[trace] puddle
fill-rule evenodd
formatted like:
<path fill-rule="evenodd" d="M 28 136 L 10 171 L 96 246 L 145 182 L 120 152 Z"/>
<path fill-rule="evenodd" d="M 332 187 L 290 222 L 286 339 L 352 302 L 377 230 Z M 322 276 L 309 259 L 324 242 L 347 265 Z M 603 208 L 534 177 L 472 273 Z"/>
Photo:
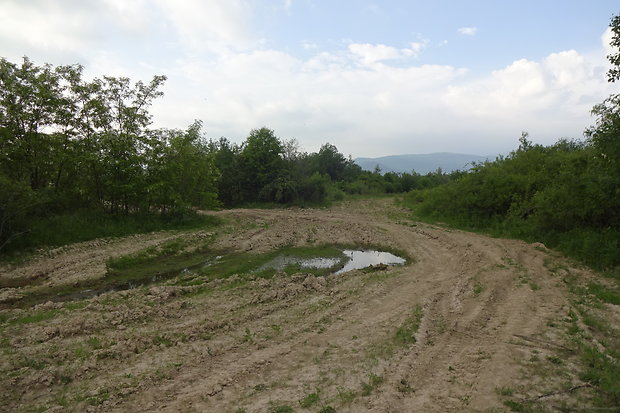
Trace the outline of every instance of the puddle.
<path fill-rule="evenodd" d="M 256 272 L 260 272 L 269 269 L 274 269 L 278 271 L 282 271 L 289 265 L 298 265 L 303 268 L 327 269 L 336 266 L 341 262 L 342 258 L 328 258 L 324 257 L 304 258 L 286 255 L 284 256 L 278 256 L 257 269 Z"/>
<path fill-rule="evenodd" d="M 267 269 L 274 269 L 278 271 L 282 271 L 289 265 L 298 265 L 303 268 L 326 269 L 337 267 L 340 263 L 345 266 L 334 273 L 338 274 L 357 269 L 361 269 L 380 264 L 391 265 L 401 265 L 405 264 L 406 260 L 388 252 L 373 250 L 343 250 L 344 258 L 330 258 L 324 257 L 304 258 L 286 255 L 278 256 L 272 260 L 258 268 L 256 272 L 263 271 Z"/>
<path fill-rule="evenodd" d="M 391 253 L 374 250 L 343 250 L 341 257 L 299 257 L 292 255 L 280 255 L 255 270 L 255 272 L 260 272 L 270 268 L 280 272 L 290 265 L 296 265 L 302 268 L 315 269 L 323 269 L 330 272 L 339 269 L 333 273 L 338 274 L 357 269 L 361 269 L 380 264 L 391 265 L 404 265 L 406 260 Z M 90 289 L 86 288 L 63 294 L 55 294 L 51 292 L 37 298 L 42 302 L 49 300 L 57 302 L 62 302 L 89 299 L 108 292 L 127 290 L 158 283 L 183 274 L 193 274 L 206 267 L 213 265 L 224 257 L 218 256 L 199 264 L 179 270 L 158 273 L 130 281 L 109 279 L 103 281 L 97 285 L 93 285 Z"/>
<path fill-rule="evenodd" d="M 343 252 L 348 259 L 344 267 L 335 273 L 338 274 L 357 269 L 361 269 L 375 265 L 381 264 L 390 265 L 401 265 L 405 264 L 406 260 L 391 253 L 373 250 L 344 250 Z"/>

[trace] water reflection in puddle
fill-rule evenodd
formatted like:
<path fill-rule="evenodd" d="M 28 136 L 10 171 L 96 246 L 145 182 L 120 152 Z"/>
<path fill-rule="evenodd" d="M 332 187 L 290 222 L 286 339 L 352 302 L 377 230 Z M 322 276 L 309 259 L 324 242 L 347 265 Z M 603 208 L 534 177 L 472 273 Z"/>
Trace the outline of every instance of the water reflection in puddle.
<path fill-rule="evenodd" d="M 360 269 L 380 264 L 391 265 L 403 265 L 406 261 L 406 260 L 391 253 L 373 250 L 344 250 L 343 253 L 349 258 L 344 267 L 335 273 L 338 274 L 357 269 Z"/>
<path fill-rule="evenodd" d="M 284 270 L 289 265 L 298 265 L 303 268 L 326 269 L 336 267 L 340 264 L 345 263 L 343 267 L 334 273 L 338 274 L 357 269 L 361 269 L 380 264 L 391 265 L 403 265 L 407 260 L 387 252 L 372 250 L 343 250 L 344 258 L 330 258 L 324 257 L 304 258 L 286 255 L 278 256 L 260 267 L 255 271 L 260 272 L 269 269 L 274 269 L 278 271 Z"/>

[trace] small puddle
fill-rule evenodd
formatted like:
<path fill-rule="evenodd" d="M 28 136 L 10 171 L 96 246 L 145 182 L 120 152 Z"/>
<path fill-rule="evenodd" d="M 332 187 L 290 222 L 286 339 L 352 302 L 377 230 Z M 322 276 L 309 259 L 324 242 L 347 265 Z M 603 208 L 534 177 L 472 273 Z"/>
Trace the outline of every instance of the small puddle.
<path fill-rule="evenodd" d="M 388 252 L 373 250 L 342 250 L 343 255 L 339 257 L 301 257 L 289 255 L 280 255 L 255 270 L 256 273 L 269 269 L 281 271 L 291 264 L 302 268 L 323 269 L 339 274 L 356 269 L 361 269 L 380 264 L 389 265 L 405 265 L 406 260 Z M 94 285 L 90 289 L 86 288 L 67 293 L 55 295 L 54 293 L 44 294 L 38 299 L 42 302 L 49 300 L 57 302 L 62 302 L 89 299 L 108 292 L 127 290 L 158 283 L 182 274 L 191 274 L 200 269 L 214 264 L 224 257 L 218 256 L 199 264 L 179 270 L 157 273 L 143 278 L 126 281 L 102 280 L 106 285 Z"/>
<path fill-rule="evenodd" d="M 361 269 L 380 264 L 391 265 L 401 265 L 405 264 L 406 260 L 391 253 L 373 250 L 344 250 L 343 252 L 348 259 L 344 267 L 334 273 L 338 274 L 357 269 Z"/>
<path fill-rule="evenodd" d="M 333 273 L 338 274 L 357 269 L 361 269 L 380 264 L 391 265 L 401 265 L 405 264 L 406 260 L 388 252 L 373 250 L 343 250 L 344 258 L 329 258 L 325 257 L 305 258 L 287 255 L 278 256 L 255 270 L 257 273 L 269 269 L 274 269 L 278 271 L 283 271 L 288 265 L 298 265 L 303 268 L 326 269 L 337 267 L 343 264 L 345 265 Z"/>

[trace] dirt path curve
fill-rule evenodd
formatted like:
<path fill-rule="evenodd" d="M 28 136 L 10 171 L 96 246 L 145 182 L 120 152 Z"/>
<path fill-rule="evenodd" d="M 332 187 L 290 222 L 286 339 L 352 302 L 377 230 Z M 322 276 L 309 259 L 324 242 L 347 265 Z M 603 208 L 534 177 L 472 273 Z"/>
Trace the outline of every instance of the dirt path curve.
<path fill-rule="evenodd" d="M 62 330 L 76 322 L 78 315 L 70 312 L 46 326 L 38 326 L 16 338 L 25 354 L 44 351 L 46 343 L 71 348 L 96 335 L 101 345 L 84 360 L 57 368 L 76 378 L 63 389 L 70 394 L 85 393 L 84 398 L 72 397 L 78 407 L 98 411 L 165 411 L 246 412 L 299 411 L 315 412 L 328 405 L 340 412 L 396 412 L 501 411 L 499 388 L 525 388 L 530 379 L 523 376 L 523 363 L 533 352 L 542 356 L 558 339 L 548 323 L 566 313 L 567 295 L 556 275 L 547 269 L 549 256 L 544 247 L 410 222 L 390 200 L 354 201 L 329 209 L 237 210 L 218 212 L 232 223 L 233 230 L 221 232 L 216 239 L 216 246 L 261 253 L 286 245 L 337 243 L 351 245 L 379 245 L 404 251 L 413 259 L 408 265 L 372 273 L 353 271 L 324 279 L 302 275 L 239 283 L 236 287 L 218 284 L 206 294 L 186 295 L 173 287 L 154 287 L 149 290 L 109 294 L 92 300 L 79 316 L 92 319 L 72 334 Z M 404 343 L 396 339 L 397 329 L 417 316 L 421 314 L 416 335 Z M 52 401 L 33 390 L 12 401 L 15 406 Z M 58 271 L 71 275 L 80 264 L 75 259 Z M 36 390 L 41 377 L 29 375 L 29 382 Z"/>

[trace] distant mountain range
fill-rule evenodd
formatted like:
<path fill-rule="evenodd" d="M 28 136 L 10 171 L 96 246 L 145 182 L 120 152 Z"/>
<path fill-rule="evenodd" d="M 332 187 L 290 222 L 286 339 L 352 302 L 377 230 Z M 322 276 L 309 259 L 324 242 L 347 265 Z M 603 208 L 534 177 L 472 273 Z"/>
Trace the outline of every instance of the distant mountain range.
<path fill-rule="evenodd" d="M 457 170 L 466 170 L 472 167 L 472 162 L 483 162 L 487 160 L 494 160 L 496 156 L 486 156 L 452 153 L 434 153 L 430 154 L 416 154 L 387 156 L 374 158 L 367 158 L 361 157 L 354 160 L 362 169 L 372 171 L 378 166 L 383 173 L 390 172 L 410 172 L 414 171 L 423 175 L 441 168 L 443 172 L 451 172 Z"/>

